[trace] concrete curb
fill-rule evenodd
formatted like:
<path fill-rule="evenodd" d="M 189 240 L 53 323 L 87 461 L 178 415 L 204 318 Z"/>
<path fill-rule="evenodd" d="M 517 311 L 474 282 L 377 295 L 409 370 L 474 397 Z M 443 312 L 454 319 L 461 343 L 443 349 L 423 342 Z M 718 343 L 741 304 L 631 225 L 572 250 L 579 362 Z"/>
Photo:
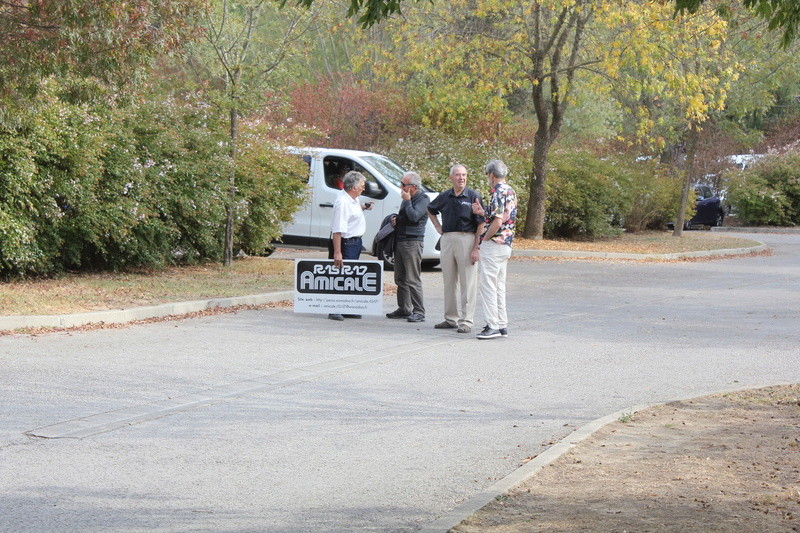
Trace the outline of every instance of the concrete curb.
<path fill-rule="evenodd" d="M 549 250 L 528 250 L 514 249 L 511 257 L 537 257 L 560 258 L 590 258 L 613 259 L 644 260 L 670 260 L 692 258 L 723 257 L 750 254 L 770 249 L 766 244 L 757 241 L 759 245 L 746 248 L 727 249 L 661 254 L 647 254 L 577 251 Z"/>
<path fill-rule="evenodd" d="M 491 502 L 498 497 L 517 487 L 546 466 L 550 464 L 607 424 L 619 419 L 624 415 L 632 414 L 652 406 L 650 405 L 639 405 L 616 412 L 590 422 L 576 430 L 558 443 L 552 446 L 502 479 L 466 500 L 458 506 L 443 516 L 419 530 L 419 533 L 445 533 Z"/>
<path fill-rule="evenodd" d="M 788 234 L 796 234 L 800 233 L 800 228 L 794 227 L 746 227 L 724 226 L 719 227 L 712 227 L 711 232 L 730 233 L 765 233 Z"/>
<path fill-rule="evenodd" d="M 293 291 L 278 292 L 236 297 L 169 303 L 123 310 L 108 310 L 83 313 L 58 315 L 4 316 L 0 316 L 0 331 L 11 330 L 28 327 L 43 327 L 66 328 L 101 323 L 109 324 L 122 323 L 153 318 L 192 313 L 208 309 L 233 307 L 243 305 L 259 305 L 293 299 Z"/>

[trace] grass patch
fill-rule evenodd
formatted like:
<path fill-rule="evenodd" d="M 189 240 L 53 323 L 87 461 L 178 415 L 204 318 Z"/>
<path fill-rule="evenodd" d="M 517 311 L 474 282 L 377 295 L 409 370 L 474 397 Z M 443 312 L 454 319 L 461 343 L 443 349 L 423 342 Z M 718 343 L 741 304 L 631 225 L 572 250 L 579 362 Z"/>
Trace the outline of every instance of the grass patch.
<path fill-rule="evenodd" d="M 714 233 L 704 232 L 684 232 L 681 238 L 674 237 L 671 232 L 648 231 L 639 233 L 626 233 L 614 239 L 581 242 L 577 241 L 515 239 L 514 247 L 520 249 L 587 251 L 617 253 L 663 254 L 752 247 L 761 244 L 756 241 Z"/>
<path fill-rule="evenodd" d="M 43 315 L 73 313 L 153 305 L 168 302 L 199 300 L 212 298 L 240 296 L 291 289 L 294 267 L 293 260 L 252 257 L 235 261 L 230 269 L 215 264 L 187 267 L 173 267 L 160 271 L 113 273 L 97 273 L 65 274 L 56 278 L 5 283 L 0 284 L 0 315 Z"/>
<path fill-rule="evenodd" d="M 251 257 L 237 260 L 230 269 L 217 264 L 187 267 L 174 267 L 159 271 L 115 273 L 95 273 L 65 274 L 56 278 L 0 283 L 0 314 L 7 316 L 24 315 L 51 315 L 145 306 L 171 302 L 240 296 L 292 289 L 294 260 L 275 258 Z M 592 242 L 517 239 L 514 246 L 521 249 L 547 249 L 633 253 L 667 253 L 749 247 L 758 244 L 754 241 L 703 232 L 685 232 L 682 238 L 672 237 L 671 232 L 645 232 L 634 234 L 625 234 L 618 238 Z"/>

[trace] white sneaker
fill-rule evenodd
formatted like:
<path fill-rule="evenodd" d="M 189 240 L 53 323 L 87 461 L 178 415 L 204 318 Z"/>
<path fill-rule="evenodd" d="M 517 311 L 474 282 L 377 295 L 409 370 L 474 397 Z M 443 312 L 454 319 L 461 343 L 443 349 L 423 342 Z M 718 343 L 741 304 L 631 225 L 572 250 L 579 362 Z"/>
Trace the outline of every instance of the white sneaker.
<path fill-rule="evenodd" d="M 481 332 L 475 336 L 479 339 L 489 339 L 496 338 L 502 336 L 501 330 L 489 328 L 488 324 Z"/>

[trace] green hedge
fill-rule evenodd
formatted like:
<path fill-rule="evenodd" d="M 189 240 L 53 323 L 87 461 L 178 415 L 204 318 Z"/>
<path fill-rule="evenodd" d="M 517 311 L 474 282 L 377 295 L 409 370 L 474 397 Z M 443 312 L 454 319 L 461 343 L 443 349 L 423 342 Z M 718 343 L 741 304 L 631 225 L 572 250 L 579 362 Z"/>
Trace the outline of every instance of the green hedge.
<path fill-rule="evenodd" d="M 731 205 L 739 219 L 748 224 L 755 225 L 793 226 L 800 223 L 800 153 L 788 153 L 768 157 L 746 170 L 734 173 L 729 179 L 729 196 Z"/>
<path fill-rule="evenodd" d="M 597 239 L 617 235 L 624 229 L 631 232 L 665 227 L 678 211 L 681 180 L 671 176 L 664 167 L 652 161 L 637 162 L 627 155 L 613 155 L 602 159 L 591 152 L 562 149 L 550 153 L 546 193 L 545 238 Z M 487 195 L 488 187 L 483 175 L 483 165 L 491 158 L 501 158 L 508 164 L 510 171 L 509 181 L 516 190 L 519 200 L 520 234 L 527 210 L 532 160 L 531 146 L 511 146 L 500 143 L 479 142 L 446 134 L 429 128 L 418 128 L 389 148 L 387 154 L 408 169 L 419 172 L 428 186 L 437 191 L 451 187 L 448 176 L 450 166 L 458 161 L 468 167 L 468 185 Z"/>
<path fill-rule="evenodd" d="M 612 162 L 600 160 L 589 153 L 553 154 L 546 184 L 547 196 L 545 204 L 545 236 L 552 238 L 570 238 L 593 239 L 618 235 L 622 230 L 622 220 L 627 198 L 617 178 L 616 170 Z"/>
<path fill-rule="evenodd" d="M 0 277 L 49 275 L 62 270 L 112 270 L 221 259 L 231 163 L 224 124 L 217 122 L 209 107 L 189 101 L 147 99 L 120 105 L 109 96 L 76 102 L 67 97 L 70 89 L 49 80 L 43 84 L 35 103 L 13 108 L 14 119 L 0 123 Z M 236 245 L 248 251 L 261 251 L 280 230 L 280 224 L 291 219 L 305 192 L 303 162 L 269 149 L 257 132 L 248 132 L 240 150 L 236 203 Z"/>
<path fill-rule="evenodd" d="M 615 154 L 601 158 L 590 152 L 556 152 L 551 158 L 551 167 L 548 174 L 545 225 L 545 236 L 551 238 L 598 239 L 616 236 L 623 231 L 636 232 L 648 229 L 664 229 L 669 220 L 673 219 L 679 207 L 682 180 L 665 166 L 652 161 L 636 161 L 626 154 Z"/>

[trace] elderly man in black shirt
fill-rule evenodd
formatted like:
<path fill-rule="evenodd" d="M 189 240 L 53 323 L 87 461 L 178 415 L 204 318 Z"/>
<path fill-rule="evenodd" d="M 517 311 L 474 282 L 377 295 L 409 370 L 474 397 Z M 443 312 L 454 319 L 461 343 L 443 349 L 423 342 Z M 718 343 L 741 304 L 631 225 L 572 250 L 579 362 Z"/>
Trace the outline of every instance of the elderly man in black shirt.
<path fill-rule="evenodd" d="M 483 227 L 484 217 L 473 213 L 472 205 L 482 203 L 479 193 L 467 187 L 467 169 L 458 163 L 451 168 L 450 177 L 453 187 L 441 193 L 428 205 L 428 216 L 441 236 L 441 255 L 440 262 L 443 273 L 445 304 L 445 320 L 435 325 L 436 329 L 456 329 L 460 333 L 469 333 L 474 323 L 477 293 L 477 263 L 479 259 L 479 240 Z M 460 294 L 460 303 L 456 298 Z M 438 217 L 441 213 L 441 224 Z"/>
<path fill-rule="evenodd" d="M 392 220 L 395 235 L 394 254 L 394 277 L 397 288 L 398 309 L 387 314 L 387 318 L 404 318 L 411 322 L 421 322 L 425 320 L 421 274 L 423 244 L 427 219 L 427 207 L 431 200 L 422 189 L 420 176 L 414 172 L 408 172 L 403 175 L 401 183 L 401 194 L 402 202 L 398 213 Z"/>

